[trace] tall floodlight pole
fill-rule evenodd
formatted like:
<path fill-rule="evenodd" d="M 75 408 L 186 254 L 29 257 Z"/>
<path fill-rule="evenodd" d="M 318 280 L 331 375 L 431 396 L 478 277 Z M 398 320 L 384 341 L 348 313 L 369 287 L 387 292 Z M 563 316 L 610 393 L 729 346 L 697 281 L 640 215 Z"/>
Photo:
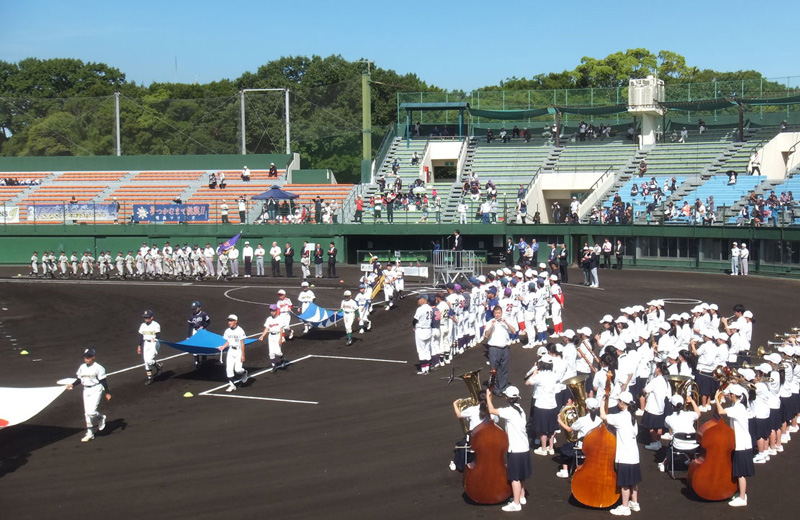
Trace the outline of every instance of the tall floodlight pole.
<path fill-rule="evenodd" d="M 120 117 L 120 92 L 118 91 L 114 93 L 115 99 L 115 119 L 116 141 L 116 156 L 121 156 L 121 152 Z"/>
<path fill-rule="evenodd" d="M 369 70 L 362 74 L 362 160 L 371 161 L 372 157 L 371 120 L 371 101 L 370 78 Z"/>
<path fill-rule="evenodd" d="M 286 135 L 286 153 L 290 155 L 290 127 L 289 90 L 288 88 L 262 88 L 260 89 L 242 89 L 240 92 L 240 103 L 241 139 L 241 154 L 246 156 L 246 141 L 245 118 L 245 93 L 250 92 L 258 92 L 281 91 L 285 92 L 285 113 L 286 123 L 285 127 Z"/>

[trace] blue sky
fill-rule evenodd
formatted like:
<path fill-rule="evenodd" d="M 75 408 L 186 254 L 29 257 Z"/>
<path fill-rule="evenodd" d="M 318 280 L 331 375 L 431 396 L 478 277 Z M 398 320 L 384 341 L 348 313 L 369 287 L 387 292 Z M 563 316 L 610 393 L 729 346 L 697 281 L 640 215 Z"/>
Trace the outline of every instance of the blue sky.
<path fill-rule="evenodd" d="M 204 83 L 225 78 L 233 79 L 281 56 L 340 54 L 348 60 L 368 58 L 383 68 L 416 73 L 421 79 L 446 89 L 471 90 L 509 78 L 573 69 L 583 56 L 601 58 L 613 52 L 639 46 L 653 51 L 670 50 L 686 56 L 688 65 L 725 71 L 756 69 L 769 78 L 800 76 L 800 46 L 796 42 L 794 23 L 800 13 L 797 0 L 742 1 L 730 0 L 724 2 L 671 0 L 667 2 L 542 2 L 527 0 L 500 2 L 466 0 L 458 1 L 357 2 L 349 0 L 263 1 L 213 2 L 205 0 L 72 1 L 0 0 L 4 23 L 0 39 L 0 59 L 13 62 L 26 58 L 71 58 L 106 63 L 123 71 L 129 80 L 146 85 L 154 81 Z"/>

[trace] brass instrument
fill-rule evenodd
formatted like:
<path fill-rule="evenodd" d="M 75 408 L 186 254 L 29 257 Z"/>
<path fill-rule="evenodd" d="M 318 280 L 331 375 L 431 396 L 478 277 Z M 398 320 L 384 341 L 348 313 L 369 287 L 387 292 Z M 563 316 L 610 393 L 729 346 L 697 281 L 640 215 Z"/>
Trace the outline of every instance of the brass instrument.
<path fill-rule="evenodd" d="M 463 412 L 466 409 L 479 403 L 479 395 L 481 390 L 480 375 L 481 368 L 479 369 L 456 376 L 464 381 L 469 391 L 470 395 L 469 397 L 459 399 L 457 404 L 459 411 Z M 465 435 L 467 435 L 470 431 L 468 418 L 461 418 L 460 422 Z"/>
<path fill-rule="evenodd" d="M 574 404 L 564 406 L 559 412 L 558 417 L 565 424 L 570 427 L 578 418 L 586 414 L 586 408 L 585 403 L 586 399 L 585 386 L 585 382 L 589 376 L 588 374 L 581 374 L 562 381 L 562 384 L 566 385 L 572 392 Z M 569 442 L 576 442 L 578 439 L 576 431 L 566 432 L 566 437 Z"/>
<path fill-rule="evenodd" d="M 688 401 L 690 395 L 696 404 L 700 401 L 699 388 L 696 382 L 689 376 L 677 375 L 670 374 L 665 376 L 669 384 L 673 394 L 680 395 L 684 400 L 683 410 L 692 410 L 692 408 Z"/>
<path fill-rule="evenodd" d="M 760 345 L 757 349 L 756 353 L 757 357 L 763 358 L 763 357 L 772 353 L 773 353 L 773 351 L 765 349 L 765 347 Z"/>

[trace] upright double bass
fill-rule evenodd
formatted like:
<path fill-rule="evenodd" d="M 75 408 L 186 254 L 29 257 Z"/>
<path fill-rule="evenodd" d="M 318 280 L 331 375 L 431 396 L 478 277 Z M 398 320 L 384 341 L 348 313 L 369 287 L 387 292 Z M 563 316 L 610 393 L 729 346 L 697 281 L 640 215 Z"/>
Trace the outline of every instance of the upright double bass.
<path fill-rule="evenodd" d="M 696 435 L 701 447 L 700 456 L 691 461 L 687 476 L 687 482 L 694 492 L 701 498 L 712 501 L 718 501 L 728 499 L 736 493 L 738 485 L 732 476 L 732 453 L 735 448 L 735 434 L 733 430 L 716 412 L 715 408 L 714 416 L 698 428 Z M 730 376 L 715 371 L 715 379 L 723 381 L 722 389 L 731 381 L 724 381 Z"/>
<path fill-rule="evenodd" d="M 585 463 L 577 468 L 572 479 L 571 488 L 573 497 L 582 504 L 590 507 L 599 508 L 610 507 L 619 500 L 620 496 L 616 486 L 617 476 L 614 464 L 616 451 L 616 437 L 605 424 L 601 424 L 587 434 L 583 440 L 582 450 L 585 456 Z M 606 383 L 605 392 L 606 398 L 604 406 L 607 414 L 608 408 L 608 400 L 614 375 L 609 369 Z"/>
<path fill-rule="evenodd" d="M 512 494 L 512 490 L 507 478 L 506 461 L 506 454 L 508 450 L 509 442 L 506 432 L 495 424 L 489 417 L 472 430 L 469 435 L 472 450 L 474 454 L 474 461 L 466 466 L 463 473 L 463 484 L 466 495 L 476 503 L 485 504 L 495 504 L 506 501 Z M 495 374 L 493 369 L 489 382 L 489 391 L 493 391 Z"/>

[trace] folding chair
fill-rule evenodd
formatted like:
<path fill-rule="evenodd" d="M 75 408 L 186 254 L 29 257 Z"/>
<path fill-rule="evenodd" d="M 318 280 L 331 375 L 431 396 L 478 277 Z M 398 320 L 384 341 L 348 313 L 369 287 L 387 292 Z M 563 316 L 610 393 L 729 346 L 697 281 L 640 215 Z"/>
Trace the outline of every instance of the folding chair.
<path fill-rule="evenodd" d="M 688 471 L 689 463 L 695 458 L 699 448 L 695 433 L 673 433 L 673 439 L 670 441 L 668 457 L 669 461 L 669 473 L 671 478 L 675 479 L 676 462 L 681 462 L 685 467 L 684 471 Z M 677 449 L 674 444 L 677 439 L 682 443 L 692 443 L 694 447 L 687 449 Z"/>

